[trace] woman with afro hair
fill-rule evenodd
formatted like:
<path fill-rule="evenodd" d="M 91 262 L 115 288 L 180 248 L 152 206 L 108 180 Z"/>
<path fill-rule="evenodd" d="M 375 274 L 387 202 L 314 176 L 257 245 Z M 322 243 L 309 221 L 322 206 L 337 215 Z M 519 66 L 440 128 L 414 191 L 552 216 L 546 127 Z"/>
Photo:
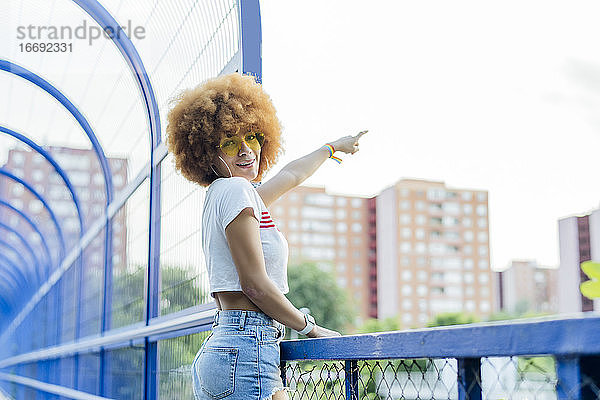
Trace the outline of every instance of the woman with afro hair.
<path fill-rule="evenodd" d="M 352 153 L 358 152 L 358 141 L 364 132 L 333 141 L 290 163 L 269 180 L 261 184 L 262 177 L 276 162 L 281 152 L 281 126 L 269 97 L 254 78 L 233 73 L 208 80 L 195 88 L 184 91 L 176 98 L 168 116 L 167 139 L 169 151 L 173 154 L 176 168 L 185 178 L 207 188 L 202 217 L 202 241 L 211 292 L 217 307 L 211 333 L 202 345 L 191 366 L 196 399 L 288 399 L 279 371 L 280 360 L 279 344 L 283 338 L 286 326 L 312 338 L 341 335 L 339 333 L 317 325 L 313 317 L 298 310 L 284 295 L 288 292 L 287 275 L 288 246 L 286 240 L 271 219 L 268 208 L 282 195 L 300 184 L 317 170 L 328 157 L 337 160 L 333 152 Z"/>

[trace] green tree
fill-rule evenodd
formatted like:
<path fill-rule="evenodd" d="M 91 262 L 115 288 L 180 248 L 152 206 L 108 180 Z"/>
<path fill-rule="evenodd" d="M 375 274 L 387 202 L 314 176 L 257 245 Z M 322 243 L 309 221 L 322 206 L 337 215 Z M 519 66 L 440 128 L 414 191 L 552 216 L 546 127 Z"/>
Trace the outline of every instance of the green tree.
<path fill-rule="evenodd" d="M 429 327 L 444 326 L 455 325 L 473 323 L 478 321 L 476 317 L 472 315 L 459 312 L 452 313 L 441 313 L 436 315 L 433 320 L 426 325 Z"/>
<path fill-rule="evenodd" d="M 313 263 L 305 263 L 294 265 L 290 265 L 288 269 L 288 279 L 290 292 L 287 295 L 288 299 L 298 308 L 307 307 L 319 325 L 344 333 L 356 314 L 349 302 L 346 292 L 338 286 L 333 275 L 320 269 Z"/>
<path fill-rule="evenodd" d="M 390 317 L 383 319 L 376 319 L 374 318 L 368 319 L 357 329 L 357 333 L 369 333 L 384 332 L 400 330 L 401 328 L 401 323 L 397 317 Z"/>

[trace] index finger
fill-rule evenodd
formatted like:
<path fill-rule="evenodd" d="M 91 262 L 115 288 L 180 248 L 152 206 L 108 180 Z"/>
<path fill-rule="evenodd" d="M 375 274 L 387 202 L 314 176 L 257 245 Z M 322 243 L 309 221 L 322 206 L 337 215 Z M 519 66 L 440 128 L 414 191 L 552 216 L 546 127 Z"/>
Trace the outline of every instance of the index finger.
<path fill-rule="evenodd" d="M 368 130 L 366 130 L 359 132 L 355 137 L 355 139 L 359 139 L 362 136 L 368 132 Z"/>

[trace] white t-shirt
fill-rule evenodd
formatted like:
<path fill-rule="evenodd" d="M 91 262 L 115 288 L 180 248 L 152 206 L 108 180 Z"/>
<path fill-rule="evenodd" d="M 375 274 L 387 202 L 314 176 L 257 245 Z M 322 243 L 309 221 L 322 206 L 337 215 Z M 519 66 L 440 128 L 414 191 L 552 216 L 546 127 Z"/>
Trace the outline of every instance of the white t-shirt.
<path fill-rule="evenodd" d="M 214 298 L 214 292 L 227 291 L 242 291 L 237 270 L 232 258 L 225 234 L 225 229 L 239 214 L 244 209 L 250 207 L 259 223 L 259 228 L 267 275 L 282 293 L 289 293 L 287 278 L 288 244 L 283 235 L 275 225 L 259 194 L 249 181 L 240 177 L 218 178 L 209 185 L 204 204 L 202 219 L 202 240 L 209 280 L 210 294 Z"/>

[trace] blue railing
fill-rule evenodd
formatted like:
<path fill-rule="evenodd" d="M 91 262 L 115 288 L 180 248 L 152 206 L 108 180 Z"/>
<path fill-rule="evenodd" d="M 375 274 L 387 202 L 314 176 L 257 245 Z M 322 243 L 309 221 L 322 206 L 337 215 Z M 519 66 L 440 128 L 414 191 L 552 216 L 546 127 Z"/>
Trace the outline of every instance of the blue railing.
<path fill-rule="evenodd" d="M 476 324 L 307 340 L 286 341 L 281 344 L 282 375 L 291 389 L 290 395 L 292 399 L 344 398 L 349 400 L 372 398 L 456 398 L 460 399 L 513 398 L 600 399 L 600 317 L 591 313 L 557 319 L 530 319 L 499 323 Z"/>

